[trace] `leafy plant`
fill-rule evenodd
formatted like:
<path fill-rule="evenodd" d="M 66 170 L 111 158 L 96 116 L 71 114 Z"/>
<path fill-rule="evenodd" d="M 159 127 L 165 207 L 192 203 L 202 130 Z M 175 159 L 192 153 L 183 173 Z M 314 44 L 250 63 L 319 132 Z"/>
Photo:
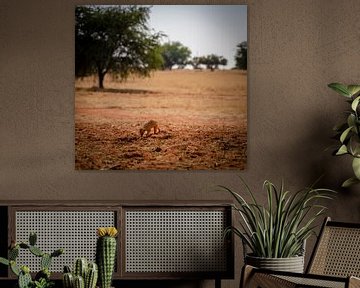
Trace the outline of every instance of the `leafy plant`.
<path fill-rule="evenodd" d="M 236 202 L 232 207 L 240 214 L 240 227 L 238 228 L 233 226 L 226 229 L 225 234 L 232 232 L 243 240 L 244 245 L 248 246 L 252 252 L 252 256 L 271 258 L 284 258 L 296 256 L 301 254 L 305 240 L 313 233 L 316 226 L 314 222 L 318 217 L 324 213 L 327 207 L 317 204 L 318 200 L 325 199 L 332 199 L 331 195 L 334 191 L 327 189 L 323 189 L 305 188 L 294 193 L 285 190 L 283 183 L 279 189 L 267 179 L 264 183 L 264 187 L 267 193 L 267 205 L 266 207 L 258 203 L 248 185 L 241 179 L 245 187 L 246 192 L 251 198 L 251 202 L 246 201 L 241 195 L 226 187 L 219 186 L 228 192 L 235 198 Z"/>
<path fill-rule="evenodd" d="M 50 288 L 54 286 L 54 282 L 50 282 L 46 279 L 44 278 L 39 279 L 38 281 L 34 281 L 33 283 L 33 287 L 36 288 Z"/>
<path fill-rule="evenodd" d="M 334 152 L 334 155 L 344 155 L 348 154 L 353 157 L 352 166 L 355 177 L 352 177 L 343 182 L 342 186 L 346 187 L 350 186 L 354 184 L 360 183 L 360 110 L 359 106 L 360 98 L 360 85 L 346 85 L 339 83 L 332 83 L 327 86 L 339 94 L 347 98 L 347 102 L 350 104 L 351 108 L 347 113 L 347 121 L 333 128 L 337 133 L 336 138 L 339 138 L 340 144 Z"/>

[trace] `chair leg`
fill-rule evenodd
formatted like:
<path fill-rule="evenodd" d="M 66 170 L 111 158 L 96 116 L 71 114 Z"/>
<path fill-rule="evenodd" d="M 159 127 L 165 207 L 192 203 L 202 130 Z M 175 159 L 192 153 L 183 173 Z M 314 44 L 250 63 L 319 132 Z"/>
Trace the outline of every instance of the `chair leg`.
<path fill-rule="evenodd" d="M 276 287 L 287 288 L 295 288 L 296 284 L 280 278 L 273 276 L 270 274 L 258 272 L 256 271 L 257 269 L 251 266 L 247 265 L 243 267 L 241 279 L 240 284 L 240 288 L 272 288 Z"/>
<path fill-rule="evenodd" d="M 221 288 L 221 279 L 220 278 L 216 278 L 215 281 L 215 288 Z"/>
<path fill-rule="evenodd" d="M 243 266 L 241 276 L 239 288 L 244 288 L 248 287 L 252 275 L 255 268 L 249 265 L 244 265 L 244 268 Z"/>

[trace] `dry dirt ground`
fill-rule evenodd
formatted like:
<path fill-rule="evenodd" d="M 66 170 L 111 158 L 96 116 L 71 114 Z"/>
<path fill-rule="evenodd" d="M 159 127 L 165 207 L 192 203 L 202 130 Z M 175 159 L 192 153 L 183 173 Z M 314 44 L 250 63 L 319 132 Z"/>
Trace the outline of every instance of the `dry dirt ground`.
<path fill-rule="evenodd" d="M 160 170 L 245 169 L 247 140 L 247 73 L 240 71 L 198 71 L 185 70 L 181 71 L 157 71 L 149 78 L 130 78 L 124 83 L 110 77 L 105 78 L 103 91 L 96 88 L 96 78 L 91 77 L 75 81 L 75 169 L 118 170 L 131 169 Z M 140 137 L 139 129 L 149 120 L 156 120 L 159 124 L 160 132 L 156 134 L 151 133 L 148 137 Z"/>

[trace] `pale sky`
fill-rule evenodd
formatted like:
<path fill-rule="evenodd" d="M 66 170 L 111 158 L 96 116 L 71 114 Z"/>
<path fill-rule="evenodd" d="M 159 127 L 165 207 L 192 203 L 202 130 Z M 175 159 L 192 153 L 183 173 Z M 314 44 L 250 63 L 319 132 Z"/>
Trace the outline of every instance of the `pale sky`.
<path fill-rule="evenodd" d="M 229 69 L 233 67 L 235 63 L 234 58 L 236 51 L 236 45 L 241 42 L 247 41 L 247 5 L 153 5 L 150 14 L 149 26 L 158 32 L 163 32 L 169 37 L 163 39 L 163 42 L 174 41 L 178 41 L 192 50 L 192 57 L 199 56 L 205 56 L 209 54 L 215 54 L 219 56 L 224 56 L 228 61 L 228 65 L 224 68 Z"/>

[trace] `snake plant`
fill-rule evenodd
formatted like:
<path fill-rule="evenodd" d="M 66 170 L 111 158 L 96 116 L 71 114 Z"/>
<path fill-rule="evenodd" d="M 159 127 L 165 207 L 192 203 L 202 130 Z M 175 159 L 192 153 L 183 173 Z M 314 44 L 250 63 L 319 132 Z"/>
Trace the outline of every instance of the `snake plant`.
<path fill-rule="evenodd" d="M 267 196 L 267 201 L 266 205 L 260 204 L 247 184 L 241 179 L 244 185 L 245 193 L 250 197 L 251 201 L 247 201 L 242 195 L 224 186 L 220 186 L 222 190 L 229 192 L 235 198 L 235 203 L 233 207 L 240 215 L 239 227 L 232 226 L 226 229 L 225 234 L 232 232 L 241 238 L 244 244 L 248 246 L 252 253 L 252 256 L 258 257 L 275 258 L 285 258 L 297 256 L 302 254 L 304 241 L 312 235 L 316 226 L 316 221 L 324 212 L 326 207 L 319 204 L 319 200 L 330 199 L 334 191 L 327 189 L 304 188 L 295 193 L 285 190 L 283 183 L 279 189 L 274 184 L 267 180 L 263 183 Z"/>

